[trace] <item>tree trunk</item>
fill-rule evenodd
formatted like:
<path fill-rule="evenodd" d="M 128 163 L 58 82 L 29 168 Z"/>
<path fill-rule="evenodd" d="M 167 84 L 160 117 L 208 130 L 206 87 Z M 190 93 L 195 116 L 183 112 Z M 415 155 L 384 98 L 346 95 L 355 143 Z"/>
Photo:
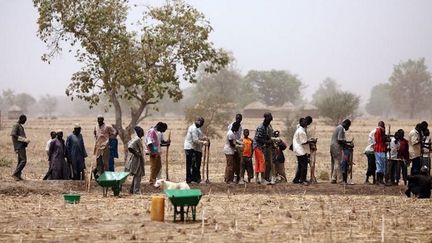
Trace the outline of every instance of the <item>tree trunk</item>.
<path fill-rule="evenodd" d="M 111 93 L 111 100 L 114 107 L 115 115 L 115 122 L 116 128 L 119 134 L 119 136 L 123 143 L 124 161 L 126 162 L 127 157 L 128 153 L 127 147 L 128 143 L 131 139 L 131 136 L 128 130 L 123 128 L 122 119 L 122 112 L 120 104 L 117 98 L 115 93 Z"/>
<path fill-rule="evenodd" d="M 117 97 L 115 93 L 111 93 L 111 99 L 114 107 L 115 113 L 115 122 L 119 135 L 119 136 L 123 143 L 124 155 L 124 161 L 126 162 L 128 155 L 128 143 L 131 139 L 133 133 L 134 135 L 134 128 L 137 124 L 139 121 L 140 117 L 147 105 L 147 103 L 142 101 L 137 109 L 131 108 L 133 107 L 130 108 L 131 116 L 131 120 L 129 124 L 124 128 L 123 129 L 122 118 L 122 112 L 120 104 Z"/>

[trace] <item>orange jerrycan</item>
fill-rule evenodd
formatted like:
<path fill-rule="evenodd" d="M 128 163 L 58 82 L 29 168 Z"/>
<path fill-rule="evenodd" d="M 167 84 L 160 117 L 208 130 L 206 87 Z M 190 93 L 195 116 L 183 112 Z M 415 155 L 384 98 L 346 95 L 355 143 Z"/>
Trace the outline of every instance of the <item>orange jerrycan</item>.
<path fill-rule="evenodd" d="M 151 203 L 151 220 L 154 221 L 164 221 L 164 210 L 165 202 L 165 198 L 166 197 L 158 195 L 160 196 L 152 196 Z"/>

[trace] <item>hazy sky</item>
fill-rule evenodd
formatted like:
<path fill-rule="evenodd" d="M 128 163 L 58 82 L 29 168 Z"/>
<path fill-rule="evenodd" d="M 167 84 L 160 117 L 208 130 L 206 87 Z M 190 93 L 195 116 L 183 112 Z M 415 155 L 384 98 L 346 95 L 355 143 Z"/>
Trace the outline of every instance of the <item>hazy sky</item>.
<path fill-rule="evenodd" d="M 374 84 L 387 81 L 392 72 L 393 65 L 410 58 L 425 57 L 430 72 L 432 67 L 432 1 L 402 0 L 345 0 L 335 1 L 331 0 L 315 1 L 300 0 L 294 1 L 280 0 L 191 0 L 188 2 L 203 12 L 208 17 L 214 29 L 211 40 L 218 46 L 233 52 L 240 70 L 244 73 L 251 69 L 265 70 L 272 69 L 285 69 L 297 74 L 306 85 L 305 94 L 308 98 L 313 93 L 324 78 L 331 77 L 341 83 L 342 88 L 360 94 L 363 102 L 368 99 L 370 90 Z M 44 45 L 36 36 L 36 26 L 37 13 L 30 0 L 0 0 L 0 90 L 10 88 L 16 91 L 28 92 L 38 96 L 46 93 L 62 95 L 73 73 L 80 67 L 69 54 L 65 54 L 55 60 L 49 65 L 41 61 L 40 57 L 46 49 Z M 139 7 L 132 10 L 131 19 L 138 19 L 143 9 Z M 164 2 L 156 0 L 132 0 L 133 3 L 151 4 Z"/>

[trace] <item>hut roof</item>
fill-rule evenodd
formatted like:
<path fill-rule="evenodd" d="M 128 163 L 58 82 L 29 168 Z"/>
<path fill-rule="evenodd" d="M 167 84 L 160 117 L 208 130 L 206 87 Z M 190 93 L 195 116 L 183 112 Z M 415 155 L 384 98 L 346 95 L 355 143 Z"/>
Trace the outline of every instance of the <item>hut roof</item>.
<path fill-rule="evenodd" d="M 305 110 L 316 110 L 319 109 L 315 106 L 311 104 L 305 104 L 303 108 Z"/>
<path fill-rule="evenodd" d="M 19 106 L 15 105 L 11 106 L 8 110 L 10 112 L 21 112 L 22 110 Z"/>
<path fill-rule="evenodd" d="M 271 110 L 276 111 L 287 111 L 294 110 L 295 108 L 295 107 L 291 102 L 287 102 L 282 105 L 280 106 L 270 106 Z"/>
<path fill-rule="evenodd" d="M 264 104 L 258 101 L 254 101 L 256 102 L 253 102 L 249 104 L 245 107 L 244 106 L 244 110 L 251 109 L 267 109 L 268 107 Z"/>

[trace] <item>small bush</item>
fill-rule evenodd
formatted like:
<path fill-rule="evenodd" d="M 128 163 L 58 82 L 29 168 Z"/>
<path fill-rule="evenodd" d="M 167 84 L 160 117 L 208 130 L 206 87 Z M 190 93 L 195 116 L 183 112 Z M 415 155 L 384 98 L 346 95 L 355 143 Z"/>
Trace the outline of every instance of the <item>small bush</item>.
<path fill-rule="evenodd" d="M 9 159 L 4 157 L 0 157 L 0 167 L 11 167 L 11 166 L 13 162 L 13 161 Z"/>
<path fill-rule="evenodd" d="M 330 176 L 329 177 L 329 173 L 326 171 L 321 171 L 319 175 L 319 179 L 324 181 L 328 181 Z"/>

